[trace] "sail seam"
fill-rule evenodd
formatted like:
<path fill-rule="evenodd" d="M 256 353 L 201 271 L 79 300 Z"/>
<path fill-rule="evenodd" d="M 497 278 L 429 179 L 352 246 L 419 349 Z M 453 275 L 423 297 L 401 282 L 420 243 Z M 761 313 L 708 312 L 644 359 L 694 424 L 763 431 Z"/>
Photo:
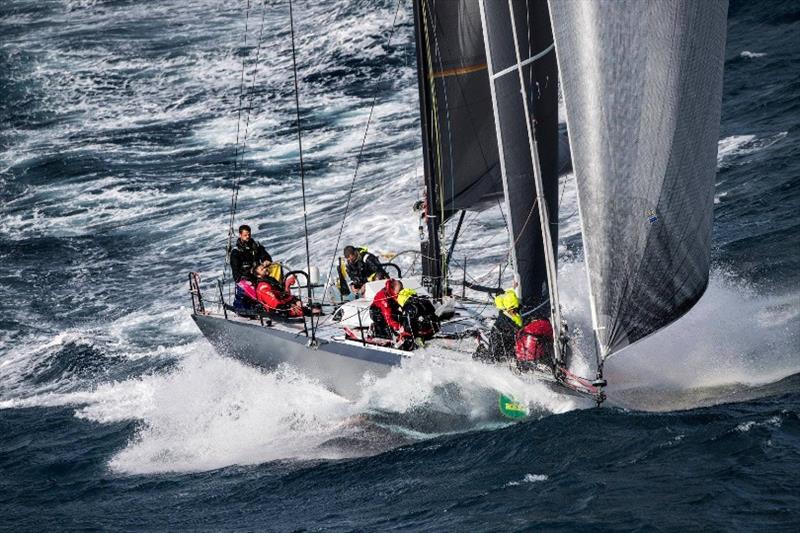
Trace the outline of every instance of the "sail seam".
<path fill-rule="evenodd" d="M 480 64 L 446 69 L 433 73 L 432 77 L 437 79 L 473 73 L 482 71 L 488 68 L 486 63 Z"/>

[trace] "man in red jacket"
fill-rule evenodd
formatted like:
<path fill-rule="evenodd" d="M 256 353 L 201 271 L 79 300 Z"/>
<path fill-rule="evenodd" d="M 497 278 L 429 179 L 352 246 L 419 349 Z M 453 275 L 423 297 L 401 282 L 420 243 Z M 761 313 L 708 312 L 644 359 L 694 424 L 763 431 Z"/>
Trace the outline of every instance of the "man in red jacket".
<path fill-rule="evenodd" d="M 257 298 L 268 313 L 274 313 L 291 317 L 301 317 L 310 313 L 301 303 L 300 299 L 294 296 L 278 281 L 270 277 L 267 273 L 267 266 L 260 264 L 253 269 L 253 275 Z"/>
<path fill-rule="evenodd" d="M 414 342 L 410 332 L 406 332 L 401 323 L 401 308 L 397 301 L 397 296 L 403 288 L 402 282 L 395 279 L 388 279 L 385 284 L 384 288 L 379 291 L 374 298 L 370 310 L 370 316 L 373 322 L 373 334 L 378 337 L 391 338 L 397 337 L 397 343 L 399 347 L 408 341 Z"/>

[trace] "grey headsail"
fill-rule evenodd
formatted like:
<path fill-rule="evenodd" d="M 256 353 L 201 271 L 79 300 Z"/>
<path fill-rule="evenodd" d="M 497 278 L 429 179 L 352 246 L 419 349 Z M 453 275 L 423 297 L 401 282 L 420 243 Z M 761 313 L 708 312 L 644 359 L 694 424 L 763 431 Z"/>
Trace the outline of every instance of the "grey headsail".
<path fill-rule="evenodd" d="M 719 125 L 727 8 L 727 0 L 681 1 L 599 0 L 588 2 L 549 0 L 578 193 L 594 324 L 601 359 L 673 322 L 692 307 L 703 294 L 708 283 L 714 183 Z"/>
<path fill-rule="evenodd" d="M 555 254 L 558 223 L 558 78 L 547 2 L 519 0 L 505 1 L 480 1 L 484 18 L 490 82 L 495 105 L 499 151 L 509 216 L 513 260 L 519 284 L 518 290 L 524 306 L 535 307 L 548 300 L 550 292 L 555 291 Z M 547 212 L 541 211 L 543 202 Z"/>

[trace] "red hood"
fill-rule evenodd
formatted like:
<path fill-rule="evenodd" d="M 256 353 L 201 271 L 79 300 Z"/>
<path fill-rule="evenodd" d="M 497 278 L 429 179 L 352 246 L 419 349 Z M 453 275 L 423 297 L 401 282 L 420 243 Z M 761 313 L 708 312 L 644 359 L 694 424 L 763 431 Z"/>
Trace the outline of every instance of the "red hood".
<path fill-rule="evenodd" d="M 537 319 L 532 321 L 523 327 L 522 331 L 531 335 L 548 337 L 549 338 L 553 338 L 553 330 L 549 320 L 543 319 Z"/>
<path fill-rule="evenodd" d="M 386 291 L 387 296 L 394 297 L 398 296 L 396 295 L 398 294 L 393 291 L 393 289 L 392 285 L 394 280 L 390 278 L 390 279 L 386 280 L 386 282 L 384 286 L 384 290 Z"/>

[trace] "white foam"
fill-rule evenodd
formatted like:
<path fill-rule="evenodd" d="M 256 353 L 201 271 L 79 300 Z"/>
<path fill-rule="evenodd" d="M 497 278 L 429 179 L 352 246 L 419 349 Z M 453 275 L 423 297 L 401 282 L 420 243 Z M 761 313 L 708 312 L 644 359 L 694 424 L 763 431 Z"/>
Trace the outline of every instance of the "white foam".
<path fill-rule="evenodd" d="M 760 137 L 752 134 L 736 135 L 721 139 L 718 144 L 718 167 L 723 168 L 730 164 L 734 160 L 744 155 L 749 155 L 763 150 L 771 146 L 785 138 L 788 133 L 786 131 Z"/>
<path fill-rule="evenodd" d="M 146 380 L 148 390 L 139 405 L 133 408 L 95 404 L 80 411 L 79 415 L 102 422 L 115 419 L 116 412 L 132 414 L 142 420 L 142 426 L 130 443 L 110 461 L 111 468 L 120 472 L 137 473 L 172 471 L 206 470 L 234 464 L 253 464 L 279 459 L 339 457 L 339 452 L 319 447 L 325 440 L 337 434 L 355 412 L 351 404 L 327 391 L 322 387 L 288 370 L 282 373 L 266 374 L 218 356 L 194 356 L 187 359 L 178 371 Z"/>
<path fill-rule="evenodd" d="M 203 340 L 183 346 L 180 366 L 165 374 L 150 374 L 121 381 L 96 384 L 88 389 L 71 390 L 62 382 L 62 391 L 41 388 L 0 401 L 0 409 L 42 406 L 75 406 L 77 417 L 105 424 L 128 420 L 140 420 L 140 428 L 128 444 L 111 459 L 110 466 L 115 471 L 129 473 L 208 470 L 234 464 L 252 464 L 275 460 L 336 458 L 364 453 L 363 449 L 326 446 L 327 441 L 358 432 L 362 416 L 375 411 L 400 414 L 422 410 L 473 421 L 462 429 L 498 424 L 497 391 L 501 390 L 530 405 L 534 413 L 564 412 L 579 407 L 589 407 L 570 397 L 558 394 L 541 384 L 526 382 L 503 368 L 485 366 L 469 359 L 442 362 L 420 356 L 380 380 L 366 381 L 361 399 L 355 402 L 347 401 L 288 368 L 270 374 L 216 355 Z M 413 432 L 412 439 L 428 438 L 440 434 L 434 426 L 427 433 Z M 401 426 L 392 429 L 404 435 L 411 431 Z M 70 335 L 52 341 L 64 343 Z M 51 346 L 43 348 L 43 352 L 53 351 Z M 123 323 L 118 326 L 124 331 L 128 326 Z"/>
<path fill-rule="evenodd" d="M 782 425 L 782 420 L 780 416 L 776 415 L 766 420 L 761 422 L 753 421 L 748 421 L 741 423 L 736 426 L 735 430 L 742 433 L 746 433 L 755 427 L 768 427 L 777 428 Z"/>
<path fill-rule="evenodd" d="M 369 385 L 359 403 L 364 409 L 376 409 L 395 412 L 406 412 L 419 405 L 433 404 L 452 413 L 465 416 L 477 422 L 496 418 L 498 391 L 511 395 L 517 401 L 530 406 L 533 412 L 544 413 L 561 413 L 589 405 L 573 397 L 555 392 L 542 383 L 523 379 L 502 366 L 489 366 L 471 360 L 469 355 L 460 359 L 434 360 L 435 354 L 426 354 L 428 357 L 416 357 L 404 362 L 403 366 L 392 370 L 388 376 Z M 447 386 L 456 387 L 459 401 L 438 403 L 437 392 Z"/>
<path fill-rule="evenodd" d="M 753 52 L 745 50 L 740 53 L 740 56 L 744 58 L 751 59 L 761 58 L 767 56 L 767 53 Z"/>
<path fill-rule="evenodd" d="M 524 476 L 522 480 L 518 481 L 511 481 L 506 484 L 506 486 L 518 486 L 524 483 L 533 483 L 546 481 L 550 478 L 544 474 L 531 474 L 529 473 Z"/>
<path fill-rule="evenodd" d="M 66 393 L 46 393 L 31 397 L 0 402 L 0 409 L 37 406 L 78 406 L 77 417 L 102 423 L 112 423 L 127 420 L 141 420 L 141 427 L 125 448 L 115 455 L 109 463 L 113 470 L 129 473 L 144 473 L 170 471 L 206 470 L 233 464 L 253 464 L 277 459 L 337 457 L 337 452 L 319 448 L 320 444 L 333 435 L 356 413 L 352 404 L 288 369 L 280 373 L 267 374 L 214 354 L 201 342 L 184 360 L 178 369 L 166 374 L 148 375 L 123 381 L 102 384 L 91 390 Z"/>
<path fill-rule="evenodd" d="M 724 159 L 729 156 L 739 152 L 741 148 L 751 143 L 756 139 L 755 135 L 750 134 L 746 135 L 737 135 L 724 138 L 719 141 L 718 146 L 718 164 L 721 164 Z"/>
<path fill-rule="evenodd" d="M 710 387 L 741 383 L 755 385 L 773 382 L 800 371 L 800 359 L 797 354 L 800 331 L 797 326 L 800 315 L 800 294 L 796 292 L 780 295 L 761 295 L 742 282 L 719 271 L 714 271 L 705 295 L 684 317 L 648 338 L 624 350 L 606 362 L 606 376 L 616 387 L 651 385 L 677 388 Z"/>

